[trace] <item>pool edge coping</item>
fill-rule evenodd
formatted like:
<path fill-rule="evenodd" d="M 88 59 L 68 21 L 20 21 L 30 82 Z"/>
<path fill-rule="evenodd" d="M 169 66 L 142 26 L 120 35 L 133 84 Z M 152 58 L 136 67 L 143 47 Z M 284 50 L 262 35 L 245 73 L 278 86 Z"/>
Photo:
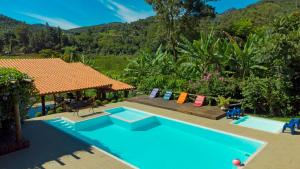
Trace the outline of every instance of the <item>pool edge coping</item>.
<path fill-rule="evenodd" d="M 228 135 L 236 137 L 255 142 L 261 143 L 261 147 L 249 158 L 244 162 L 244 166 L 239 167 L 236 169 L 241 169 L 245 168 L 247 164 L 255 158 L 268 144 L 268 142 L 252 138 L 249 137 L 236 134 L 209 127 L 184 121 L 169 117 L 152 113 L 146 111 L 133 108 L 125 106 L 118 106 L 116 107 L 107 109 L 107 110 L 112 109 L 120 107 L 137 111 L 155 116 L 156 116 L 181 123 L 182 123 L 196 127 L 201 128 Z M 126 165 L 134 169 L 140 169 L 132 164 L 123 160 L 120 158 L 93 145 L 70 134 L 63 131 L 62 132 L 67 134 L 87 144 L 101 152 Z M 105 112 L 106 110 L 105 108 L 104 112 L 105 114 L 98 116 L 85 119 L 84 120 L 74 121 L 68 118 L 61 116 L 57 118 L 53 118 L 52 120 L 61 118 L 59 119 L 65 120 L 73 124 L 80 122 L 82 122 L 96 118 L 102 117 L 103 116 L 107 116 L 111 115 L 111 113 Z M 55 128 L 54 126 L 46 122 L 50 120 L 44 120 L 46 124 L 53 126 Z M 61 130 L 59 129 L 57 128 L 57 130 Z"/>

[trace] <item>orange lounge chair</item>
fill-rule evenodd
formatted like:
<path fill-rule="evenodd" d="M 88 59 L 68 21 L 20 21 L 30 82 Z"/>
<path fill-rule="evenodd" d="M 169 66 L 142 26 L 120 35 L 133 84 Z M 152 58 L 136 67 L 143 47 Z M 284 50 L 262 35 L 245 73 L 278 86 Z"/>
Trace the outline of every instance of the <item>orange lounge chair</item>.
<path fill-rule="evenodd" d="M 203 105 L 205 98 L 205 96 L 198 95 L 194 103 L 194 106 L 199 107 L 201 107 Z"/>
<path fill-rule="evenodd" d="M 179 96 L 177 102 L 178 104 L 182 104 L 186 101 L 188 94 L 188 93 L 183 92 L 179 94 L 181 95 Z"/>

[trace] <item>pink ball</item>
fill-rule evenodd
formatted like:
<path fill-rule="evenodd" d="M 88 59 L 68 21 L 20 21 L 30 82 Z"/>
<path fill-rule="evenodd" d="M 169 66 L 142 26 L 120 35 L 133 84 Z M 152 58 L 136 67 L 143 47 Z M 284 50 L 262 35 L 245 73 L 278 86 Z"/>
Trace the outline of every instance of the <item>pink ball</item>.
<path fill-rule="evenodd" d="M 232 161 L 233 165 L 237 166 L 241 166 L 241 161 L 239 159 L 235 159 Z"/>

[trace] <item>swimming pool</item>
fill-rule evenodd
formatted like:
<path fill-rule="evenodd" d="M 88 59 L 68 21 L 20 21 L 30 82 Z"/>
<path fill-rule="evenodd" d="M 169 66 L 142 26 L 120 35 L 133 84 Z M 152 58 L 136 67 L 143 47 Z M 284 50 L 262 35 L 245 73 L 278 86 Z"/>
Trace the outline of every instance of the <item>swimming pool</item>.
<path fill-rule="evenodd" d="M 233 121 L 233 124 L 245 127 L 251 128 L 268 132 L 273 133 L 280 133 L 283 127 L 284 123 L 282 122 L 271 120 L 263 118 L 254 117 L 250 116 L 246 116 L 244 117 L 243 117 L 238 120 Z"/>
<path fill-rule="evenodd" d="M 45 122 L 71 135 L 112 155 L 123 162 L 136 168 L 147 169 L 233 169 L 232 160 L 236 158 L 240 159 L 242 162 L 246 162 L 256 154 L 262 148 L 265 143 L 260 141 L 247 138 L 184 122 L 149 113 L 134 109 L 122 107 L 106 110 L 107 115 L 102 116 L 79 122 L 73 122 L 64 118 L 53 119 Z"/>

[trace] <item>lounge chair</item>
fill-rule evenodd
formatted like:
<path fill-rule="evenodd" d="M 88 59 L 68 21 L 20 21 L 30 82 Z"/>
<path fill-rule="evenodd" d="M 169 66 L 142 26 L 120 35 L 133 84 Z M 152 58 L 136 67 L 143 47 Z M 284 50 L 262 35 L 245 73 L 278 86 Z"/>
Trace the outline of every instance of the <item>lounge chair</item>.
<path fill-rule="evenodd" d="M 180 96 L 178 98 L 177 103 L 179 104 L 183 104 L 186 100 L 188 96 L 188 93 L 184 92 L 180 93 Z"/>
<path fill-rule="evenodd" d="M 203 105 L 205 98 L 205 96 L 198 95 L 196 98 L 196 99 L 193 105 L 197 107 L 201 107 Z"/>
<path fill-rule="evenodd" d="M 242 110 L 240 108 L 236 108 L 234 107 L 233 109 L 229 109 L 226 113 L 226 117 L 227 119 L 232 118 L 232 119 L 236 118 L 240 118 L 238 117 L 242 116 Z"/>
<path fill-rule="evenodd" d="M 300 119 L 298 118 L 293 118 L 295 119 L 291 119 L 295 122 L 297 129 L 300 129 Z"/>
<path fill-rule="evenodd" d="M 157 97 L 159 90 L 158 88 L 154 88 L 151 92 L 149 96 L 150 98 L 154 98 Z"/>
<path fill-rule="evenodd" d="M 293 119 L 292 119 L 288 122 L 290 123 L 285 123 L 283 127 L 282 132 L 283 132 L 288 128 L 290 128 L 292 136 L 293 135 L 295 134 L 295 129 L 296 125 L 297 125 L 295 120 Z"/>
<path fill-rule="evenodd" d="M 168 91 L 164 94 L 163 99 L 166 100 L 170 100 L 172 96 L 173 93 L 170 91 Z"/>
<path fill-rule="evenodd" d="M 229 109 L 226 113 L 226 118 L 228 119 L 232 118 L 233 119 L 235 115 L 235 110 L 233 109 Z"/>
<path fill-rule="evenodd" d="M 238 118 L 242 116 L 242 110 L 239 108 L 234 108 L 235 112 L 235 117 Z"/>

